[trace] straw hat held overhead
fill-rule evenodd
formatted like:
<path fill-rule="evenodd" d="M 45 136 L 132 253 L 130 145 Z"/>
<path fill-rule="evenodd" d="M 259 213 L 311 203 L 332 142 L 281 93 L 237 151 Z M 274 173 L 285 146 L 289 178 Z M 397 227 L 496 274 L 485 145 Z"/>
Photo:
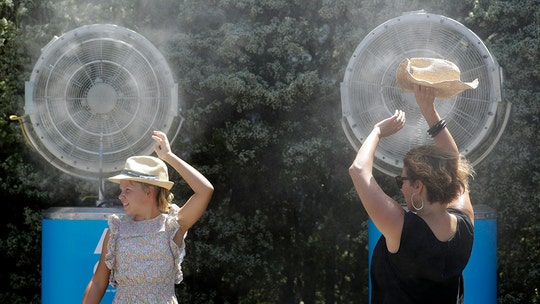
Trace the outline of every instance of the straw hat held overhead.
<path fill-rule="evenodd" d="M 405 59 L 399 64 L 396 74 L 396 80 L 400 87 L 406 92 L 412 92 L 415 83 L 416 84 L 435 89 L 435 97 L 441 99 L 448 99 L 453 97 L 467 89 L 475 89 L 478 85 L 478 78 L 470 82 L 464 82 L 459 78 L 461 77 L 459 68 L 453 63 L 447 60 L 435 58 L 411 58 Z"/>

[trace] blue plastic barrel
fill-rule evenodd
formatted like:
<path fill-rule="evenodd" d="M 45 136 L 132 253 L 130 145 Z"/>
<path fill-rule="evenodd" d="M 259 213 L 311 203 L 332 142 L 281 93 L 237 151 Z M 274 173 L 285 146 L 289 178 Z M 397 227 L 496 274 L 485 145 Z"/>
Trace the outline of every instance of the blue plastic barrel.
<path fill-rule="evenodd" d="M 474 229 L 475 235 L 471 257 L 463 273 L 464 275 L 465 291 L 464 295 L 466 304 L 471 303 L 497 303 L 497 226 L 496 213 L 494 209 L 486 205 L 474 205 L 475 219 L 475 225 Z"/>
<path fill-rule="evenodd" d="M 100 256 L 103 239 L 108 228 L 107 217 L 114 213 L 124 213 L 121 209 L 112 208 L 72 207 L 56 207 L 47 209 L 43 214 L 42 225 L 42 304 L 80 303 L 87 285 L 92 276 Z M 115 293 L 115 289 L 109 285 L 101 303 L 111 303 Z"/>
<path fill-rule="evenodd" d="M 474 229 L 475 237 L 470 259 L 463 273 L 464 277 L 464 300 L 465 304 L 492 304 L 497 303 L 497 252 L 496 245 L 497 231 L 496 214 L 495 210 L 486 205 L 474 205 L 475 219 L 475 225 Z M 381 235 L 380 231 L 376 227 L 370 218 L 368 221 L 368 265 L 371 267 L 372 254 L 375 246 Z M 371 279 L 369 279 L 369 301 L 371 304 Z"/>

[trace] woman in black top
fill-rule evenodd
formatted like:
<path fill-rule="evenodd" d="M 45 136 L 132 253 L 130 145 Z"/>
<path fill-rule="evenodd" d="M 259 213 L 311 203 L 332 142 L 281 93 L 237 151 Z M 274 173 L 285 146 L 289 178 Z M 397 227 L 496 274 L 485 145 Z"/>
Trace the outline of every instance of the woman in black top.
<path fill-rule="evenodd" d="M 460 155 L 452 136 L 434 106 L 434 89 L 414 84 L 414 93 L 420 109 L 430 128 L 428 132 L 434 139 L 435 145 L 416 147 L 406 154 L 401 175 L 396 177 L 396 181 L 402 192 L 408 208 L 411 212 L 407 212 L 394 200 L 383 192 L 372 175 L 374 154 L 380 139 L 397 133 L 405 125 L 405 113 L 397 109 L 394 115 L 376 124 L 372 131 L 361 146 L 349 171 L 363 205 L 372 220 L 382 234 L 373 252 L 371 269 L 372 289 L 372 303 L 459 303 L 463 301 L 463 283 L 462 272 L 466 265 L 472 249 L 474 212 L 470 201 L 467 183 L 468 179 L 473 173 L 471 165 Z"/>

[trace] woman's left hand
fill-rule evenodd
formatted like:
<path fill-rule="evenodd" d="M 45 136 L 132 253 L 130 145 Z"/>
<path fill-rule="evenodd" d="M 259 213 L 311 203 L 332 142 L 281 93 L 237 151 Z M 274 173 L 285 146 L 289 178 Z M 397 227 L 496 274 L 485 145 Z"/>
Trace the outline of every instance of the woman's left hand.
<path fill-rule="evenodd" d="M 168 139 L 165 133 L 164 133 L 160 131 L 154 131 L 152 137 L 156 142 L 153 146 L 153 148 L 157 155 L 160 159 L 165 159 L 168 154 L 172 153 Z"/>
<path fill-rule="evenodd" d="M 396 110 L 394 114 L 390 117 L 383 120 L 376 124 L 374 128 L 379 130 L 379 134 L 380 138 L 385 137 L 392 135 L 396 133 L 404 127 L 406 119 L 405 114 L 402 110 Z"/>

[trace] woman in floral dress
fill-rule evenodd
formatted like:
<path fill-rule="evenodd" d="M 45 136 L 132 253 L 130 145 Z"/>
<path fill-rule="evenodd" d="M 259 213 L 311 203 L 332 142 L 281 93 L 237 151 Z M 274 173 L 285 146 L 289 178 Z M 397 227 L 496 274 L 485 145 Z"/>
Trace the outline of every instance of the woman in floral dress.
<path fill-rule="evenodd" d="M 84 293 L 83 303 L 100 303 L 109 283 L 117 288 L 113 303 L 177 303 L 174 286 L 182 281 L 181 265 L 185 252 L 184 239 L 189 228 L 202 216 L 213 194 L 213 186 L 201 173 L 173 153 L 166 135 L 162 132 L 154 131 L 152 137 L 155 141 L 154 150 L 158 157 L 146 156 L 135 156 L 127 159 L 125 167 L 119 175 L 109 178 L 109 180 L 119 184 L 121 192 L 119 198 L 123 205 L 125 215 L 112 215 L 109 220 L 109 229 L 104 240 L 102 252 L 97 268 Z M 192 189 L 194 193 L 181 208 L 171 203 L 173 196 L 170 191 L 174 182 L 169 181 L 166 163 L 174 168 Z"/>

